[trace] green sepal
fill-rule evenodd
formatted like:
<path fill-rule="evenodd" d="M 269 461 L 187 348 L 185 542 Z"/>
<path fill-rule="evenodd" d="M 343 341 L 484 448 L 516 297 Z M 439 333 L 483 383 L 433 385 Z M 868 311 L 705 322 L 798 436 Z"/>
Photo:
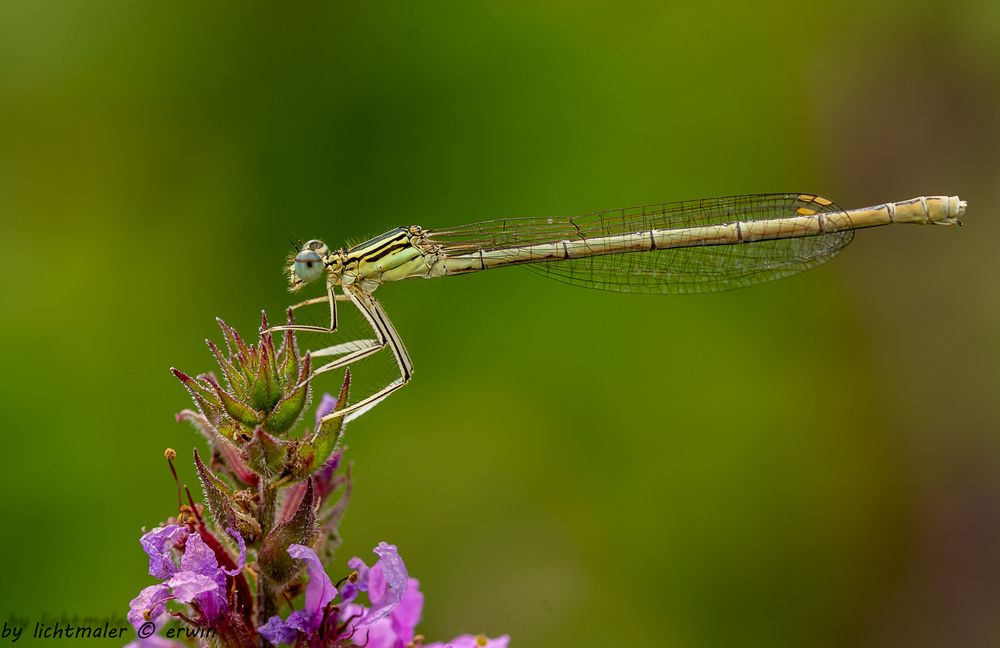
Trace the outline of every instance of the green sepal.
<path fill-rule="evenodd" d="M 273 336 L 269 331 L 270 327 L 266 315 L 266 311 L 262 311 L 261 318 L 261 326 L 259 334 L 260 339 L 259 343 L 262 348 L 266 350 L 269 356 L 269 367 L 273 383 L 279 386 L 279 398 L 281 382 L 278 367 L 277 352 L 274 346 Z"/>
<path fill-rule="evenodd" d="M 258 365 L 255 374 L 255 378 L 251 388 L 249 398 L 250 402 L 255 409 L 266 412 L 272 408 L 281 397 L 281 387 L 273 380 L 269 353 L 266 346 L 262 346 L 259 353 Z"/>
<path fill-rule="evenodd" d="M 205 341 L 220 367 L 226 380 L 228 386 L 236 398 L 241 399 L 245 399 L 248 384 L 240 371 L 237 370 L 222 354 L 221 350 L 210 340 Z"/>
<path fill-rule="evenodd" d="M 242 364 L 246 364 L 250 358 L 250 350 L 245 342 L 235 329 L 224 322 L 221 318 L 217 318 L 217 321 L 223 331 L 230 357 L 238 359 Z"/>
<path fill-rule="evenodd" d="M 270 389 L 268 396 L 270 402 L 268 409 L 273 409 L 278 402 L 285 396 L 278 372 L 276 354 L 272 344 L 268 343 L 262 350 L 262 356 L 267 357 L 266 367 L 268 375 L 268 382 Z"/>
<path fill-rule="evenodd" d="M 237 521 L 236 528 L 248 543 L 254 543 L 258 541 L 262 534 L 260 523 L 251 515 L 239 509 L 235 509 L 235 513 Z"/>
<path fill-rule="evenodd" d="M 311 387 L 311 383 L 308 379 L 310 368 L 310 357 L 307 353 L 303 361 L 302 370 L 296 388 L 277 404 L 272 411 L 267 414 L 262 427 L 269 433 L 280 435 L 285 433 L 296 424 L 308 400 Z"/>
<path fill-rule="evenodd" d="M 213 448 L 218 444 L 227 442 L 221 438 L 216 429 L 207 419 L 203 414 L 186 408 L 175 415 L 175 420 L 179 422 L 185 421 L 189 423 L 202 434 Z"/>
<path fill-rule="evenodd" d="M 238 481 L 247 486 L 256 487 L 259 481 L 259 476 L 248 467 L 244 459 L 244 453 L 232 443 L 224 441 L 215 444 L 215 451 L 231 475 Z"/>
<path fill-rule="evenodd" d="M 247 427 L 256 427 L 260 422 L 262 417 L 257 411 L 237 400 L 220 386 L 217 380 L 210 378 L 210 382 L 215 390 L 222 405 L 227 414 L 234 420 Z"/>
<path fill-rule="evenodd" d="M 226 484 L 206 467 L 195 449 L 194 458 L 199 477 L 205 497 L 217 527 L 223 529 L 231 527 L 237 529 L 247 542 L 254 542 L 260 538 L 261 532 L 259 523 L 251 516 L 237 506 L 232 497 Z"/>
<path fill-rule="evenodd" d="M 344 428 L 346 423 L 344 415 L 336 416 L 328 416 L 319 422 L 311 440 L 301 448 L 300 455 L 312 455 L 303 465 L 303 475 L 310 474 L 323 465 L 336 449 L 342 437 Z M 351 376 L 348 368 L 345 372 L 344 380 L 337 398 L 337 402 L 332 414 L 339 412 L 347 407 Z"/>
<path fill-rule="evenodd" d="M 288 453 L 286 447 L 286 443 L 275 438 L 266 432 L 259 426 L 255 431 L 252 439 L 244 448 L 247 466 L 259 475 L 274 477 L 281 475 L 284 471 Z"/>
<path fill-rule="evenodd" d="M 302 562 L 292 558 L 288 553 L 289 544 L 297 544 L 310 545 L 317 535 L 316 512 L 317 504 L 314 489 L 313 481 L 310 477 L 307 483 L 306 491 L 296 512 L 292 518 L 274 528 L 263 541 L 258 556 L 258 566 L 267 578 L 277 585 L 283 585 L 293 578 L 303 566 Z"/>
<path fill-rule="evenodd" d="M 228 440 L 234 442 L 247 440 L 243 437 L 245 433 L 239 424 L 231 419 L 226 418 L 219 421 L 215 427 L 219 434 Z"/>
<path fill-rule="evenodd" d="M 178 378 L 189 393 L 198 408 L 201 412 L 211 424 L 217 425 L 221 419 L 221 407 L 219 401 L 214 394 L 210 391 L 197 380 L 189 376 L 183 372 L 175 368 L 169 370 Z"/>
<path fill-rule="evenodd" d="M 284 386 L 294 385 L 294 382 L 298 373 L 298 352 L 293 330 L 285 330 L 283 341 L 279 355 L 281 359 L 281 363 L 280 372 Z M 290 326 L 294 324 L 293 310 L 290 307 L 287 312 L 287 324 Z"/>

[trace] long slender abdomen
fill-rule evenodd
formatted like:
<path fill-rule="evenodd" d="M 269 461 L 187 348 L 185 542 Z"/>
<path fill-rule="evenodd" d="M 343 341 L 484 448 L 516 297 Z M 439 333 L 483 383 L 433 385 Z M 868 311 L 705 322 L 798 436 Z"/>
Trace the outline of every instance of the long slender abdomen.
<path fill-rule="evenodd" d="M 847 211 L 822 211 L 831 202 L 812 196 L 801 196 L 802 204 L 794 214 L 787 217 L 755 220 L 740 220 L 729 223 L 642 231 L 489 250 L 435 259 L 425 276 L 429 278 L 466 273 L 517 264 L 547 262 L 616 254 L 701 246 L 748 244 L 760 241 L 806 237 L 896 223 L 950 225 L 958 223 L 967 205 L 957 197 L 937 196 L 915 198 L 910 200 Z M 818 208 L 813 210 L 809 201 L 814 201 Z"/>

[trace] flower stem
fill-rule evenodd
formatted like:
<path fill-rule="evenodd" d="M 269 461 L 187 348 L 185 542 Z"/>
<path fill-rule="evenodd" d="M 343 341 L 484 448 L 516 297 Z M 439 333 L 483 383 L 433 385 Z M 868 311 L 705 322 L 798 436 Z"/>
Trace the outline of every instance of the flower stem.
<path fill-rule="evenodd" d="M 274 525 L 276 512 L 276 488 L 266 479 L 261 479 L 258 484 L 259 504 L 259 517 L 258 521 L 262 530 L 262 537 L 267 537 Z M 271 616 L 277 613 L 276 596 L 269 580 L 262 570 L 258 570 L 257 625 L 258 627 L 266 623 Z M 265 648 L 270 644 L 261 636 L 261 647 Z"/>

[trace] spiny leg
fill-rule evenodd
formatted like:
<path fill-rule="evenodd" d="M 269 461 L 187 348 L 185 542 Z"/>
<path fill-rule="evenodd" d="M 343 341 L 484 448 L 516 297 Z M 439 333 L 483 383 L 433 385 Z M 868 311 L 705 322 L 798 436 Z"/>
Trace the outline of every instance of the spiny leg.
<path fill-rule="evenodd" d="M 330 304 L 331 321 L 329 327 L 292 324 L 270 327 L 269 332 L 290 330 L 303 332 L 336 333 L 338 321 L 335 301 L 351 301 L 365 317 L 378 339 L 352 341 L 310 352 L 312 356 L 319 357 L 346 354 L 313 370 L 307 380 L 311 380 L 314 376 L 346 366 L 376 353 L 388 345 L 391 349 L 401 373 L 401 377 L 363 400 L 327 416 L 324 420 L 337 416 L 348 416 L 348 421 L 359 417 L 409 381 L 413 370 L 412 362 L 398 334 L 379 303 L 369 294 L 358 288 L 344 287 L 345 295 L 336 294 L 334 284 L 328 280 L 326 296 L 309 299 L 291 306 L 292 310 L 307 306 L 326 302 Z"/>
<path fill-rule="evenodd" d="M 353 362 L 386 346 L 390 347 L 401 373 L 400 377 L 385 387 L 356 403 L 324 417 L 322 421 L 346 415 L 348 421 L 359 417 L 394 392 L 407 384 L 412 376 L 413 366 L 408 354 L 397 332 L 381 306 L 375 298 L 359 289 L 350 286 L 345 289 L 355 306 L 360 310 L 372 327 L 378 339 L 375 347 L 354 352 L 355 357 L 349 360 Z M 349 355 L 314 371 L 313 375 L 325 371 L 333 364 L 344 366 Z"/>
<path fill-rule="evenodd" d="M 379 344 L 377 340 L 371 339 L 364 339 L 362 340 L 354 340 L 323 348 L 309 351 L 310 356 L 314 358 L 323 357 L 340 356 L 355 350 L 359 349 L 361 345 L 367 346 Z"/>
<path fill-rule="evenodd" d="M 317 375 L 344 367 L 364 358 L 376 353 L 385 347 L 385 342 L 377 340 L 360 340 L 351 342 L 339 346 L 357 345 L 356 349 L 348 353 L 342 357 L 320 366 L 313 370 L 307 380 L 310 380 Z M 327 351 L 327 349 L 321 349 L 320 351 Z M 309 355 L 313 355 L 311 351 Z"/>
<path fill-rule="evenodd" d="M 325 303 L 329 302 L 329 296 L 322 296 L 308 299 L 290 306 L 293 311 L 303 307 L 316 304 Z M 350 301 L 350 298 L 346 295 L 336 295 L 336 301 Z"/>
<path fill-rule="evenodd" d="M 330 323 L 329 327 L 295 324 L 289 324 L 270 327 L 267 331 L 270 333 L 289 330 L 297 332 L 314 332 L 331 334 L 337 331 L 338 319 L 336 301 L 349 301 L 350 297 L 346 295 L 336 295 L 335 285 L 331 280 L 327 280 L 327 295 L 306 300 L 288 307 L 293 311 L 306 306 L 328 302 L 330 306 Z"/>
<path fill-rule="evenodd" d="M 323 421 L 338 416 L 346 415 L 347 422 L 353 421 L 369 411 L 394 392 L 408 384 L 409 379 L 401 378 L 395 380 L 384 388 L 360 401 L 351 405 L 343 410 L 322 418 Z"/>
<path fill-rule="evenodd" d="M 308 352 L 313 357 L 343 356 L 311 370 L 308 380 L 316 375 L 338 369 L 377 352 L 385 346 L 385 340 L 381 336 L 376 340 L 355 340 Z M 336 294 L 335 285 L 329 280 L 327 286 L 327 295 L 306 300 L 291 306 L 291 311 L 302 307 L 322 303 L 330 303 L 331 322 L 329 327 L 292 324 L 271 327 L 269 331 L 291 331 L 314 332 L 329 334 L 335 333 L 338 327 L 338 318 L 336 306 L 336 301 L 352 301 L 351 295 L 346 294 L 342 295 Z"/>

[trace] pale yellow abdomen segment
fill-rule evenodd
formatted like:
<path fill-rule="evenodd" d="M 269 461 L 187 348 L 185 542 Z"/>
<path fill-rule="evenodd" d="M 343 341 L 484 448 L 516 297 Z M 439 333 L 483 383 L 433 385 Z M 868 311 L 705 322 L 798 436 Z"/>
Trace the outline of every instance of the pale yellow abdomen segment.
<path fill-rule="evenodd" d="M 827 224 L 837 230 L 852 229 L 898 223 L 946 225 L 959 224 L 967 204 L 956 196 L 928 196 L 872 207 L 853 210 L 837 214 L 827 214 L 825 218 Z"/>

